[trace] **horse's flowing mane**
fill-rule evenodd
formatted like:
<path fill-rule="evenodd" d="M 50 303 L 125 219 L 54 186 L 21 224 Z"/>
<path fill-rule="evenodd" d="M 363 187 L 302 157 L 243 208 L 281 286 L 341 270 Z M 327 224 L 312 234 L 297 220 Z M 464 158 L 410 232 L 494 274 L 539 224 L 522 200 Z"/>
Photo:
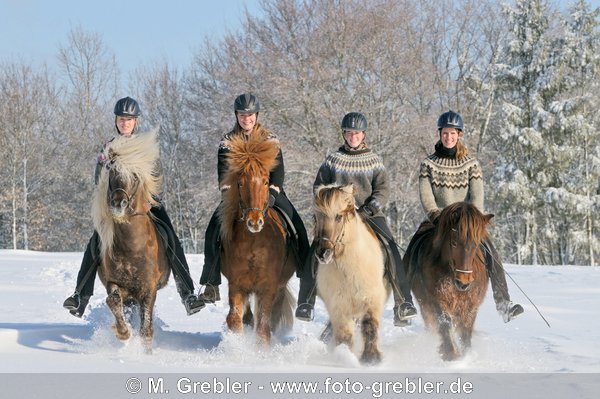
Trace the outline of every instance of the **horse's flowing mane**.
<path fill-rule="evenodd" d="M 491 216 L 483 215 L 474 205 L 464 202 L 457 202 L 446 207 L 442 212 L 439 219 L 439 223 L 437 227 L 436 238 L 434 242 L 441 243 L 445 237 L 450 237 L 450 233 L 453 229 L 457 230 L 461 242 L 473 242 L 476 244 L 480 244 L 488 238 L 487 225 Z"/>
<path fill-rule="evenodd" d="M 231 187 L 224 193 L 223 202 L 219 214 L 221 221 L 221 236 L 223 240 L 231 240 L 235 221 L 240 209 L 240 196 L 238 184 L 239 177 L 244 174 L 252 176 L 268 176 L 270 172 L 277 164 L 276 158 L 279 151 L 279 147 L 277 141 L 273 140 L 265 140 L 264 138 L 251 136 L 247 139 L 241 135 L 236 135 L 230 141 L 230 150 L 227 154 L 228 166 L 227 172 L 223 180 L 223 184 Z"/>
<path fill-rule="evenodd" d="M 135 178 L 139 179 L 139 186 L 135 195 L 138 201 L 144 201 L 155 207 L 157 203 L 155 198 L 160 192 L 162 184 L 162 178 L 158 174 L 157 168 L 159 164 L 160 149 L 157 139 L 158 127 L 148 132 L 135 134 L 131 136 L 117 136 L 102 149 L 107 158 L 106 165 L 100 172 L 99 180 L 94 193 L 92 205 L 92 216 L 94 227 L 100 236 L 102 256 L 111 255 L 114 237 L 114 220 L 108 204 L 108 186 L 109 168 L 119 174 L 127 186 L 131 186 Z"/>

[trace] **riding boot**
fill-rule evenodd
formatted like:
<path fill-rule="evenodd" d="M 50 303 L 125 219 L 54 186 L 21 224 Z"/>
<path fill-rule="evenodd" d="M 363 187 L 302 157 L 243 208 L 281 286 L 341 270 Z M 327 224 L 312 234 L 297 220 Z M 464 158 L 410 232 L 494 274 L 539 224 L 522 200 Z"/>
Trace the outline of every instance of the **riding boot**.
<path fill-rule="evenodd" d="M 408 326 L 410 320 L 417 315 L 417 311 L 412 302 L 412 297 L 402 262 L 398 263 L 396 259 L 399 254 L 395 244 L 391 243 L 390 247 L 394 260 L 395 266 L 395 270 L 391 271 L 391 259 L 386 262 L 387 276 L 392 286 L 392 290 L 394 297 L 394 325 L 398 327 Z"/>
<path fill-rule="evenodd" d="M 204 254 L 204 264 L 200 280 L 200 285 L 206 285 L 204 292 L 199 295 L 200 299 L 207 303 L 213 303 L 221 299 L 219 289 L 221 282 L 221 277 L 219 259 L 220 250 L 219 233 L 220 229 L 218 215 L 218 207 L 213 214 L 210 220 L 205 233 Z"/>
<path fill-rule="evenodd" d="M 90 298 L 93 294 L 95 279 L 99 262 L 100 253 L 99 242 L 99 236 L 95 230 L 87 244 L 77 278 L 77 285 L 75 291 L 72 295 L 65 299 L 63 306 L 66 309 L 73 315 L 80 318 L 84 313 Z"/>
<path fill-rule="evenodd" d="M 524 312 L 523 307 L 519 304 L 513 304 L 509 294 L 504 269 L 499 259 L 499 255 L 490 240 L 486 240 L 482 245 L 482 248 L 485 254 L 486 264 L 486 269 L 489 276 L 496 308 L 498 312 L 502 317 L 505 323 L 510 321 Z"/>
<path fill-rule="evenodd" d="M 314 307 L 316 299 L 316 282 L 311 273 L 306 273 L 300 280 L 300 285 L 298 299 L 298 306 L 295 312 L 295 317 L 300 320 L 305 321 L 312 321 L 314 318 Z"/>
<path fill-rule="evenodd" d="M 204 301 L 200 299 L 193 293 L 193 289 L 190 289 L 188 285 L 183 281 L 179 275 L 175 274 L 174 275 L 177 290 L 180 296 L 185 308 L 188 315 L 194 314 L 198 312 L 205 307 Z"/>

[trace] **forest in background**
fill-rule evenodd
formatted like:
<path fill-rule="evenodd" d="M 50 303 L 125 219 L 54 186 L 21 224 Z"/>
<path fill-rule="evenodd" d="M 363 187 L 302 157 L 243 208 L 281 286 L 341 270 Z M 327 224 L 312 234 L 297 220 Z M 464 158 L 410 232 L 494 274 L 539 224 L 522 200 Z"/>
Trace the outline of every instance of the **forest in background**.
<path fill-rule="evenodd" d="M 159 125 L 165 181 L 163 200 L 187 253 L 202 253 L 205 227 L 221 196 L 217 190 L 216 159 L 218 141 L 234 125 L 233 100 L 238 94 L 250 91 L 258 96 L 262 105 L 258 120 L 280 137 L 285 160 L 286 175 L 285 190 L 311 231 L 312 223 L 312 184 L 320 164 L 342 141 L 339 125 L 345 112 L 362 111 L 369 121 L 367 144 L 383 157 L 393 188 L 385 211 L 401 248 L 405 247 L 424 216 L 417 193 L 419 163 L 432 151 L 437 138 L 436 121 L 439 114 L 449 109 L 462 113 L 465 121 L 465 143 L 482 164 L 485 180 L 486 211 L 495 214 L 492 236 L 505 262 L 520 264 L 596 265 L 600 254 L 598 215 L 600 207 L 600 115 L 600 55 L 599 10 L 580 0 L 562 10 L 545 0 L 515 0 L 504 6 L 490 0 L 261 0 L 260 15 L 246 14 L 236 31 L 215 42 L 198 37 L 198 49 L 190 65 L 140 64 L 128 77 L 123 76 L 113 52 L 100 33 L 74 27 L 57 50 L 55 58 L 40 66 L 13 60 L 0 60 L 0 248 L 52 251 L 82 251 L 92 231 L 90 211 L 96 155 L 102 144 L 115 134 L 113 107 L 116 100 L 127 95 L 138 99 L 142 108 L 142 131 Z"/>

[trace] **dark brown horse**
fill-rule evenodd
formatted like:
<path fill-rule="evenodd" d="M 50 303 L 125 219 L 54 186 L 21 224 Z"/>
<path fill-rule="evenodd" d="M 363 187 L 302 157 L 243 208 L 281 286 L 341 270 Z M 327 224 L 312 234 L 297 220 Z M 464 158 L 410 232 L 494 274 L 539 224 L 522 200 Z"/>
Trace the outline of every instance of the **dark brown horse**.
<path fill-rule="evenodd" d="M 140 133 L 130 137 L 120 136 L 114 139 L 104 150 L 107 157 L 107 162 L 101 173 L 95 194 L 92 210 L 93 221 L 101 241 L 101 262 L 98 270 L 99 276 L 107 291 L 108 296 L 106 302 L 114 315 L 116 323 L 113 327 L 119 340 L 126 340 L 131 336 L 131 331 L 124 317 L 124 304 L 138 303 L 141 322 L 139 333 L 146 351 L 151 351 L 153 336 L 153 310 L 158 290 L 167 284 L 170 272 L 165 247 L 150 216 L 149 207 L 157 204 L 154 197 L 159 191 L 161 181 L 156 175 L 155 169 L 159 154 L 159 147 L 156 139 L 157 131 Z"/>
<path fill-rule="evenodd" d="M 224 195 L 223 202 L 220 209 L 222 250 L 221 259 L 221 271 L 228 281 L 229 303 L 230 308 L 227 320 L 228 328 L 235 332 L 241 332 L 243 323 L 254 325 L 254 320 L 249 304 L 250 295 L 254 294 L 256 299 L 254 313 L 257 320 L 256 327 L 259 343 L 266 345 L 270 343 L 271 334 L 276 328 L 290 329 L 293 323 L 293 312 L 294 298 L 286 285 L 295 271 L 296 259 L 293 253 L 288 250 L 285 228 L 277 212 L 268 206 L 269 198 L 269 173 L 276 164 L 276 157 L 279 151 L 278 144 L 272 140 L 233 138 L 231 142 L 231 148 L 228 154 L 228 171 L 223 184 L 230 186 Z"/>
<path fill-rule="evenodd" d="M 458 202 L 447 207 L 442 211 L 437 224 L 424 223 L 417 232 L 406 251 L 403 261 L 411 282 L 411 287 L 418 301 L 426 326 L 440 334 L 442 341 L 439 351 L 444 360 L 453 360 L 461 356 L 464 350 L 470 347 L 473 327 L 479 308 L 485 297 L 488 281 L 482 244 L 487 238 L 487 226 L 494 215 L 483 215 L 474 205 L 464 202 Z"/>

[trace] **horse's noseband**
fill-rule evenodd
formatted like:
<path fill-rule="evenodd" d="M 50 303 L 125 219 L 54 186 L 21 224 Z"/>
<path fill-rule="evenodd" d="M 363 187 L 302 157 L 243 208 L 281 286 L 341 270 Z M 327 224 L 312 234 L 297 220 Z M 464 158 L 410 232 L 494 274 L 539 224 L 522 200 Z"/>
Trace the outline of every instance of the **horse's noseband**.
<path fill-rule="evenodd" d="M 109 197 L 109 201 L 112 201 L 113 195 L 121 191 L 126 198 L 122 200 L 120 204 L 121 208 L 125 208 L 131 215 L 136 215 L 135 210 L 133 207 L 135 196 L 139 188 L 140 183 L 140 179 L 136 176 L 134 176 L 135 184 L 133 192 L 131 195 L 124 189 L 119 187 L 114 189 L 111 186 L 111 181 L 109 176 L 108 183 Z"/>

